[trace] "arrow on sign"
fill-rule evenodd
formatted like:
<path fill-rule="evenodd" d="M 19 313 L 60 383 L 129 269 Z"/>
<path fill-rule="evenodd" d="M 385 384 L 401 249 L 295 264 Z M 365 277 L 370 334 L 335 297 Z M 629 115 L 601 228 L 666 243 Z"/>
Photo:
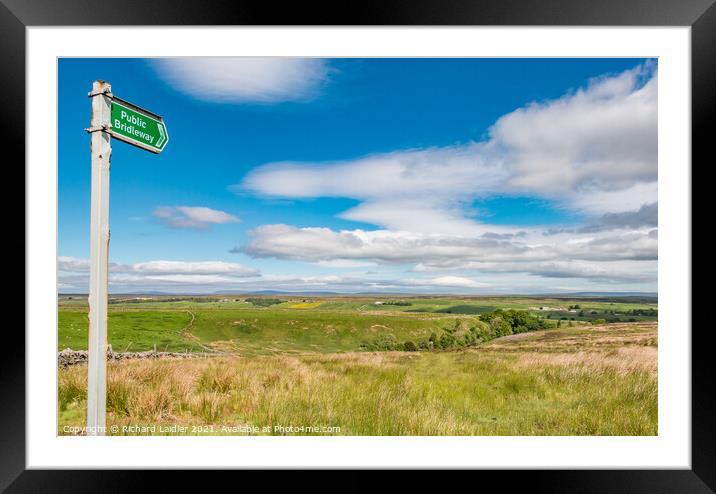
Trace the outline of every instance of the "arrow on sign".
<path fill-rule="evenodd" d="M 156 143 L 157 147 L 162 147 L 162 145 L 166 139 L 166 134 L 164 130 L 163 125 L 160 125 L 158 128 L 160 134 L 160 138 L 158 139 Z"/>

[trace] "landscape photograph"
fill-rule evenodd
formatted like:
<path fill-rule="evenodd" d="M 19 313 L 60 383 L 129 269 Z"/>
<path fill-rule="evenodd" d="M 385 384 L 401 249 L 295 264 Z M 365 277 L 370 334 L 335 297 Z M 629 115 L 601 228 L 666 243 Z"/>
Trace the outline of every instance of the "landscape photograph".
<path fill-rule="evenodd" d="M 658 436 L 658 62 L 645 58 L 395 58 L 181 57 L 173 58 L 58 58 L 58 125 L 57 366 L 57 435 L 87 436 L 92 338 L 91 292 L 98 268 L 107 271 L 105 371 L 101 378 L 107 435 L 540 436 Z M 111 174 L 104 262 L 96 258 L 93 157 L 100 133 L 111 148 Z M 96 96 L 112 102 L 107 126 L 95 125 Z"/>

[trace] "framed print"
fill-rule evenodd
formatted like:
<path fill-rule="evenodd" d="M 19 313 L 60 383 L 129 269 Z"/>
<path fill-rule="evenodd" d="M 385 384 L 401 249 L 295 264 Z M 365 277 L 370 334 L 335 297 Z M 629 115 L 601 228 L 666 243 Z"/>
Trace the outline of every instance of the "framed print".
<path fill-rule="evenodd" d="M 3 486 L 14 492 L 85 484 L 92 490 L 117 484 L 125 473 L 84 476 L 79 470 L 162 469 L 479 469 L 494 477 L 503 469 L 520 470 L 508 483 L 531 477 L 531 489 L 554 491 L 713 492 L 713 393 L 710 334 L 692 325 L 692 162 L 703 160 L 712 122 L 716 9 L 710 2 L 614 2 L 596 7 L 586 2 L 465 2 L 363 5 L 350 14 L 307 8 L 272 11 L 249 1 L 228 5 L 100 4 L 3 1 L 2 11 L 4 124 L 9 143 L 26 162 L 26 328 L 23 358 L 5 360 L 6 394 L 13 404 L 3 416 Z"/>

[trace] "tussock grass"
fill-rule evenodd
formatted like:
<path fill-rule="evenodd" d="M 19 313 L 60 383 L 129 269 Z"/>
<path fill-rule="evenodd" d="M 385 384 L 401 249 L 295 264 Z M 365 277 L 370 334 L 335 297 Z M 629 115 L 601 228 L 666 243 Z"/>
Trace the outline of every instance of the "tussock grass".
<path fill-rule="evenodd" d="M 125 361 L 108 364 L 108 425 L 141 424 L 214 425 L 215 431 L 186 432 L 220 434 L 220 425 L 289 426 L 339 426 L 341 434 L 360 435 L 657 435 L 657 404 L 656 325 L 641 325 L 619 328 L 593 328 L 516 338 L 508 337 L 469 350 L 442 352 L 375 352 L 240 357 L 228 356 L 202 359 Z M 59 370 L 60 434 L 64 425 L 82 425 L 84 421 L 86 366 Z"/>
<path fill-rule="evenodd" d="M 60 372 L 58 382 L 58 407 L 61 412 L 67 410 L 68 405 L 86 400 L 87 390 L 86 374 L 79 372 Z"/>

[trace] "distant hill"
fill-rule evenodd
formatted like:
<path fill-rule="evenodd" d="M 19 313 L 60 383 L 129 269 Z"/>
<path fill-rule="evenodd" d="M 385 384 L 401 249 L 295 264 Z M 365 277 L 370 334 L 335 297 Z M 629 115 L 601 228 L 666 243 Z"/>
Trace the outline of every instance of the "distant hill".
<path fill-rule="evenodd" d="M 445 293 L 433 294 L 402 292 L 355 292 L 351 293 L 328 291 L 296 291 L 260 290 L 258 291 L 216 291 L 209 293 L 174 293 L 158 291 L 150 291 L 131 293 L 110 293 L 111 297 L 172 296 L 176 297 L 187 296 L 201 297 L 202 296 L 234 295 L 314 296 L 349 296 L 393 297 L 397 296 L 419 298 L 433 297 L 442 298 L 450 297 L 463 298 L 523 297 L 528 298 L 549 298 L 561 300 L 581 299 L 588 298 L 592 300 L 606 302 L 614 301 L 640 303 L 638 302 L 653 303 L 658 302 L 658 294 L 651 292 L 572 292 L 529 294 L 451 294 Z M 58 297 L 86 297 L 88 294 L 68 293 L 59 293 Z"/>
<path fill-rule="evenodd" d="M 566 296 L 564 295 L 573 296 L 598 297 L 609 296 L 624 297 L 626 296 L 658 298 L 658 293 L 652 292 L 575 292 L 566 294 L 564 293 L 559 294 L 555 294 L 555 296 Z"/>
<path fill-rule="evenodd" d="M 615 302 L 638 303 L 654 303 L 658 302 L 658 294 L 646 292 L 577 292 L 567 294 L 563 293 L 559 294 L 550 294 L 538 295 L 537 297 L 553 298 L 559 300 L 587 299 L 599 302 Z"/>
<path fill-rule="evenodd" d="M 338 292 L 324 291 L 289 291 L 267 290 L 261 290 L 259 291 L 239 291 L 233 292 L 219 291 L 213 292 L 213 295 L 285 295 L 289 296 L 308 295 L 318 296 L 321 295 L 329 296 L 342 295 Z"/>

